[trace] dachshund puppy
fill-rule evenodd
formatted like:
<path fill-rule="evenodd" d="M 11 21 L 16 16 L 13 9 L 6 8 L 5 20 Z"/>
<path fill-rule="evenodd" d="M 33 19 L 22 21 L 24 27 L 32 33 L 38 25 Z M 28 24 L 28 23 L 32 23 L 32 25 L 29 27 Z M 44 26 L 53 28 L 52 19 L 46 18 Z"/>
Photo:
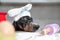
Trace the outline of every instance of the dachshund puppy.
<path fill-rule="evenodd" d="M 30 9 L 31 11 L 32 5 L 33 4 L 28 4 L 20 8 L 15 8 L 8 11 L 8 14 L 9 16 L 14 18 L 14 20 L 13 24 L 15 28 L 16 31 L 24 31 L 29 32 L 36 31 L 39 27 L 39 25 L 32 24 L 33 20 L 31 16 Z"/>
<path fill-rule="evenodd" d="M 18 21 L 14 21 L 13 24 L 15 28 L 16 31 L 24 31 L 29 32 L 33 32 L 37 30 L 39 30 L 37 29 L 41 26 L 33 24 L 32 25 L 33 19 L 31 17 L 27 16 L 25 16 L 21 17 Z"/>

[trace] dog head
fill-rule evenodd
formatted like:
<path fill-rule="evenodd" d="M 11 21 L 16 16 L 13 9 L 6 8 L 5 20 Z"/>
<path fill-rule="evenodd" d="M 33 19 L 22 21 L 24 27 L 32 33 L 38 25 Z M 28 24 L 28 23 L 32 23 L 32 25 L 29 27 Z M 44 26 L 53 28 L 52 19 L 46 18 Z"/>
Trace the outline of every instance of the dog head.
<path fill-rule="evenodd" d="M 33 29 L 32 25 L 33 19 L 32 18 L 28 16 L 23 16 L 25 17 L 22 17 L 17 21 L 12 24 L 15 26 L 16 30 L 17 28 L 22 30 L 25 31 L 31 31 Z"/>
<path fill-rule="evenodd" d="M 14 21 L 13 24 L 16 30 L 17 31 L 21 31 L 32 32 L 36 31 L 40 26 L 35 24 L 32 24 L 33 20 L 32 18 L 28 16 L 25 16 L 21 18 L 17 21 Z"/>

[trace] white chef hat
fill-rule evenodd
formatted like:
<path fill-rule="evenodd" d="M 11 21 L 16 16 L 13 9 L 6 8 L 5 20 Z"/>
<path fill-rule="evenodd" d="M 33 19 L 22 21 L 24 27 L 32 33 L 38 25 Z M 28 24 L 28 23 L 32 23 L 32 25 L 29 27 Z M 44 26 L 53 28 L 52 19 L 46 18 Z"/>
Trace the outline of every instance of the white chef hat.
<path fill-rule="evenodd" d="M 26 16 L 27 16 L 31 17 L 31 15 L 29 11 L 25 11 L 21 13 L 15 17 L 14 18 L 15 21 L 18 21 L 21 17 Z"/>
<path fill-rule="evenodd" d="M 13 17 L 17 15 L 21 15 L 19 16 L 25 15 L 28 13 L 30 16 L 30 13 L 26 12 L 23 11 L 27 11 L 31 10 L 32 6 L 32 4 L 28 4 L 23 7 L 19 8 L 15 8 L 8 11 L 8 15 L 11 17 Z M 23 12 L 23 14 L 20 13 Z M 25 12 L 26 14 L 24 14 Z"/>

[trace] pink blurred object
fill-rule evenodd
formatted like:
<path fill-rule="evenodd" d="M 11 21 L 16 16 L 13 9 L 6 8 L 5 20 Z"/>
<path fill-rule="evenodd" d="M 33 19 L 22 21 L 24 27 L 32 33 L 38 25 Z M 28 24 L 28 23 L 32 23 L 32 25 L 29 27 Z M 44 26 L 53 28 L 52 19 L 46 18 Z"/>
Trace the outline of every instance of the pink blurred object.
<path fill-rule="evenodd" d="M 51 35 L 59 31 L 60 28 L 58 24 L 50 24 L 46 25 L 44 29 L 49 28 L 51 28 L 51 31 L 47 34 L 50 35 Z"/>
<path fill-rule="evenodd" d="M 6 16 L 7 12 L 0 12 L 0 23 L 2 21 L 6 21 Z"/>

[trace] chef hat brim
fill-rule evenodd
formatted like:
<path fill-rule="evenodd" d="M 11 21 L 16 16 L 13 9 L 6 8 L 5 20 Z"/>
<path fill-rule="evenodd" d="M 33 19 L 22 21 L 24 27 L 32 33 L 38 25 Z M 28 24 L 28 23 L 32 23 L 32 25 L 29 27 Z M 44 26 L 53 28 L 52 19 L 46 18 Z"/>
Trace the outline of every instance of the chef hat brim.
<path fill-rule="evenodd" d="M 16 16 L 14 19 L 16 21 L 18 21 L 21 17 L 26 16 L 32 17 L 31 16 L 31 15 L 29 11 L 26 11 L 22 13 L 21 14 Z"/>

